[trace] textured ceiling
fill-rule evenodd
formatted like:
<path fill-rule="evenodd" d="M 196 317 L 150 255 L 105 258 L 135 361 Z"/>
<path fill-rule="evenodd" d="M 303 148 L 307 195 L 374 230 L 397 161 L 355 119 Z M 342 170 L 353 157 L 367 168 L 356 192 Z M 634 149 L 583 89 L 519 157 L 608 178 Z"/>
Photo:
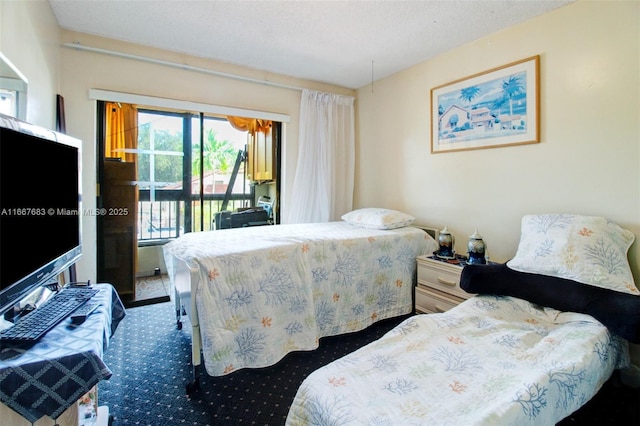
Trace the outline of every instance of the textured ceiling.
<path fill-rule="evenodd" d="M 480 0 L 362 1 L 205 0 L 48 0 L 61 28 L 216 60 L 246 67 L 355 89 L 409 67 L 461 45 L 570 3 L 575 0 Z"/>

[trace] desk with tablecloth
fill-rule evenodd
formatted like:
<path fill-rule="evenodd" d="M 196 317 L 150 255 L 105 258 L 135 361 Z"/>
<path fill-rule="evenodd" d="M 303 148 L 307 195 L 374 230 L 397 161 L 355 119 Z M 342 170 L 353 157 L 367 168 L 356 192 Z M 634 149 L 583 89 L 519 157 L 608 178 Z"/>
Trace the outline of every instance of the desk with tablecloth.
<path fill-rule="evenodd" d="M 0 351 L 0 413 L 7 413 L 7 406 L 29 422 L 33 423 L 45 416 L 56 419 L 77 402 L 84 395 L 93 390 L 99 381 L 109 379 L 112 373 L 102 360 L 104 350 L 108 347 L 110 338 L 125 315 L 125 309 L 115 289 L 109 284 L 97 284 L 93 286 L 100 290 L 90 301 L 101 304 L 83 323 L 75 324 L 68 318 L 59 324 L 36 343 L 29 347 L 3 342 Z"/>

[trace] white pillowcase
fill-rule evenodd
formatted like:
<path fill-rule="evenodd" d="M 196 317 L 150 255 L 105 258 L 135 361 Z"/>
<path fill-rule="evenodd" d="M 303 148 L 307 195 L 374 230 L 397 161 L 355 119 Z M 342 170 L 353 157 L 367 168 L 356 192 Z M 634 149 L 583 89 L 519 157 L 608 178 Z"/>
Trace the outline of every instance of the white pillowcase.
<path fill-rule="evenodd" d="M 633 233 L 602 217 L 597 217 L 561 214 L 546 214 L 523 216 L 521 227 L 521 237 L 516 255 L 513 259 L 507 262 L 507 266 L 516 271 L 534 273 L 574 280 L 581 283 L 631 294 L 640 294 L 635 284 L 627 258 L 627 252 L 635 238 Z"/>
<path fill-rule="evenodd" d="M 342 215 L 342 220 L 357 226 L 365 228 L 386 230 L 399 228 L 407 226 L 414 222 L 415 218 L 405 213 L 399 211 L 381 208 L 361 208 Z"/>

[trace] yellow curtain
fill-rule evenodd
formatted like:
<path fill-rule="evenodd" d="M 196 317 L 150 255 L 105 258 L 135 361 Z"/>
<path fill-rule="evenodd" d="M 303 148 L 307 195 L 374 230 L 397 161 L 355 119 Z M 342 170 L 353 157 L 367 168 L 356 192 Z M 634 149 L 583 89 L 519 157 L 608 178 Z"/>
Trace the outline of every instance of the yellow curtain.
<path fill-rule="evenodd" d="M 273 123 L 269 120 L 263 120 L 250 118 L 231 116 L 227 116 L 226 118 L 234 128 L 240 131 L 247 131 L 252 134 L 259 132 L 268 133 Z"/>
<path fill-rule="evenodd" d="M 136 162 L 137 154 L 125 152 L 126 149 L 133 149 L 137 148 L 138 131 L 137 114 L 137 109 L 136 105 L 106 102 L 106 129 L 105 152 L 105 157 L 110 158 L 118 158 L 128 162 Z"/>
<path fill-rule="evenodd" d="M 137 109 L 136 105 L 106 102 L 106 126 L 105 149 L 105 158 L 118 158 L 125 162 L 134 163 L 133 167 L 137 178 L 137 153 L 125 152 L 126 149 L 137 149 L 138 131 Z M 137 219 L 138 211 L 138 192 L 137 185 L 133 195 L 134 198 L 129 200 L 129 209 L 134 210 L 127 213 L 134 216 L 134 223 Z M 133 249 L 133 266 L 135 272 L 138 268 L 138 263 L 137 250 Z M 137 235 L 134 230 L 132 234 L 134 248 L 137 246 Z"/>

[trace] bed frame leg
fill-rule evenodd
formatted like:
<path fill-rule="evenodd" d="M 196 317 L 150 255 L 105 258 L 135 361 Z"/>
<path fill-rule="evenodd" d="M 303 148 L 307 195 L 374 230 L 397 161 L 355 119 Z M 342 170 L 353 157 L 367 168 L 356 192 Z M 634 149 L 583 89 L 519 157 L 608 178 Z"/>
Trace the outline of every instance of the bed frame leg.
<path fill-rule="evenodd" d="M 176 310 L 176 326 L 178 330 L 181 330 L 182 328 L 181 313 L 181 309 L 179 308 L 177 309 Z"/>
<path fill-rule="evenodd" d="M 193 380 L 186 385 L 186 392 L 189 397 L 195 393 L 196 392 L 200 390 L 200 385 L 199 376 L 198 365 L 194 365 L 193 368 Z"/>
<path fill-rule="evenodd" d="M 197 322 L 196 325 L 192 324 L 192 357 L 193 375 L 193 379 L 186 387 L 186 392 L 189 397 L 200 389 L 200 370 L 202 363 L 202 343 L 199 325 Z"/>

